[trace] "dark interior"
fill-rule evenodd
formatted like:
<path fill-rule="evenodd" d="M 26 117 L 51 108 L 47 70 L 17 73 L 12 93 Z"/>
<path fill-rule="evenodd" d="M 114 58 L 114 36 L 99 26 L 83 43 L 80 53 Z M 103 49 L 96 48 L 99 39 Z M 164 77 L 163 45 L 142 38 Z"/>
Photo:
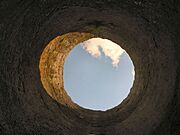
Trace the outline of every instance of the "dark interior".
<path fill-rule="evenodd" d="M 67 135 L 180 135 L 180 55 L 180 1 L 176 0 L 99 0 L 35 0 L 1 0 L 0 3 L 0 134 L 5 135 Z M 55 38 L 70 32 L 87 33 L 91 34 L 95 37 L 100 37 L 109 39 L 121 45 L 128 53 L 134 63 L 136 74 L 134 84 L 128 97 L 119 105 L 112 109 L 105 111 L 94 111 L 85 109 L 78 106 L 69 99 L 68 95 L 62 94 L 63 98 L 63 102 L 53 98 L 48 94 L 42 84 L 39 67 L 41 55 L 45 47 Z M 68 51 L 63 53 L 66 57 Z"/>

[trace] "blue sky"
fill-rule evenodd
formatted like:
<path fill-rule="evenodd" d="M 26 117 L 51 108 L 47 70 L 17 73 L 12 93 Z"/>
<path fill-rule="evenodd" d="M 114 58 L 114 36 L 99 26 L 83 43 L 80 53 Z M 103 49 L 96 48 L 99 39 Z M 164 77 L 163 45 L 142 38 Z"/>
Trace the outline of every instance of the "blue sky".
<path fill-rule="evenodd" d="M 71 51 L 65 61 L 64 68 L 64 83 L 65 89 L 73 101 L 83 107 L 94 110 L 106 110 L 114 107 L 121 103 L 128 94 L 133 83 L 134 78 L 132 72 L 134 69 L 133 63 L 128 55 L 125 51 L 121 54 L 118 65 L 115 67 L 112 63 L 112 59 L 106 56 L 102 53 L 102 49 L 100 49 L 101 55 L 97 57 L 93 57 L 92 54 L 88 53 L 82 46 L 84 44 L 79 44 Z"/>

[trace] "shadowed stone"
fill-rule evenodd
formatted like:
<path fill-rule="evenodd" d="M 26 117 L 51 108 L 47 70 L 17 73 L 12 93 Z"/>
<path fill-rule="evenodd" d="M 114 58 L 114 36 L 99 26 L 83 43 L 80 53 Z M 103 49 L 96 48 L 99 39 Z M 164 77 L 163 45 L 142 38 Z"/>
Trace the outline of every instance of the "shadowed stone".
<path fill-rule="evenodd" d="M 179 125 L 180 117 L 180 92 L 179 94 L 180 86 L 179 78 L 180 72 L 179 66 L 180 56 L 180 29 L 179 25 L 180 15 L 180 2 L 175 0 L 153 1 L 131 0 L 93 0 L 89 1 L 73 0 L 42 0 L 36 1 L 30 0 L 26 1 L 14 0 L 8 0 L 0 2 L 0 69 L 0 134 L 5 135 L 35 134 L 56 135 L 86 135 L 90 134 L 101 135 L 176 135 L 180 134 L 180 129 Z M 52 44 L 52 40 L 57 37 L 55 45 L 59 44 L 63 35 L 72 32 L 80 33 L 76 35 L 77 37 L 81 33 L 88 33 L 96 37 L 100 37 L 109 39 L 121 45 L 128 53 L 131 57 L 135 67 L 136 74 L 134 84 L 128 97 L 119 105 L 112 109 L 105 111 L 95 111 L 84 109 L 74 104 L 66 94 L 64 90 L 62 94 L 54 94 L 58 91 L 55 90 L 53 95 L 44 91 L 63 87 L 63 80 L 55 76 L 49 77 L 53 71 L 57 71 L 57 74 L 62 74 L 61 70 L 56 70 L 64 67 L 58 67 L 46 68 L 40 64 L 45 63 L 49 67 L 51 62 L 61 63 L 63 66 L 63 60 L 71 47 L 58 47 L 58 56 L 55 51 L 49 51 L 53 54 L 45 53 L 49 56 L 42 56 L 47 62 L 42 61 L 41 56 L 47 45 Z M 73 46 L 87 38 L 76 41 L 73 34 L 67 39 L 72 39 Z M 44 82 L 42 76 L 46 76 Z M 41 72 L 46 70 L 47 73 Z M 56 84 L 57 80 L 60 84 Z"/>

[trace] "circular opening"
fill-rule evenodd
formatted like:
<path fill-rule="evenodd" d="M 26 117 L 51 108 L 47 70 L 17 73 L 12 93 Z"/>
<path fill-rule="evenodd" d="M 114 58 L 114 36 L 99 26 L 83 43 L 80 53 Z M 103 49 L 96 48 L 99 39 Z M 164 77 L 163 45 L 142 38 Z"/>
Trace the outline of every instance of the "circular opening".
<path fill-rule="evenodd" d="M 43 86 L 48 94 L 54 99 L 62 105 L 75 109 L 81 109 L 81 107 L 90 109 L 95 110 L 101 110 L 103 111 L 114 107 L 121 103 L 128 95 L 133 84 L 134 78 L 134 67 L 132 62 L 129 56 L 124 49 L 123 49 L 118 45 L 107 39 L 95 38 L 94 34 L 87 33 L 71 32 L 57 37 L 52 40 L 45 48 L 42 53 L 39 66 L 41 79 Z"/>
<path fill-rule="evenodd" d="M 115 43 L 107 39 L 97 38 L 92 38 L 88 40 L 78 44 L 71 51 L 65 60 L 64 67 L 64 86 L 66 91 L 73 101 L 84 108 L 95 110 L 100 110 L 104 111 L 108 109 L 112 108 L 120 104 L 128 95 L 133 84 L 135 74 L 134 69 L 133 63 L 131 59 L 125 50 Z"/>

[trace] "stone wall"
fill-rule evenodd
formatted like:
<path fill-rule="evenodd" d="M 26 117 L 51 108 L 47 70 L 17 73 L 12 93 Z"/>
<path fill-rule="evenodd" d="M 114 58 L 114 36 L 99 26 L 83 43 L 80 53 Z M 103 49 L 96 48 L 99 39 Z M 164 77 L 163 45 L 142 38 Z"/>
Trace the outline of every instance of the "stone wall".
<path fill-rule="evenodd" d="M 145 135 L 180 135 L 180 84 L 179 80 L 180 70 L 179 64 L 180 58 L 180 30 L 179 26 L 180 18 L 180 2 L 177 0 L 164 0 L 160 1 L 150 0 L 88 0 L 84 1 L 80 0 L 39 0 L 35 1 L 31 0 L 2 0 L 0 3 L 0 67 L 0 134 L 19 134 L 24 134 L 69 135 Z M 98 37 L 107 38 L 121 45 L 128 53 L 131 57 L 134 63 L 136 75 L 134 84 L 128 97 L 118 106 L 105 112 L 88 110 L 80 107 L 71 107 L 75 104 L 67 105 L 64 98 L 63 102 L 58 102 L 48 94 L 42 84 L 39 67 L 41 56 L 44 49 L 50 41 L 57 37 L 70 32 L 79 32 L 90 33 Z"/>

